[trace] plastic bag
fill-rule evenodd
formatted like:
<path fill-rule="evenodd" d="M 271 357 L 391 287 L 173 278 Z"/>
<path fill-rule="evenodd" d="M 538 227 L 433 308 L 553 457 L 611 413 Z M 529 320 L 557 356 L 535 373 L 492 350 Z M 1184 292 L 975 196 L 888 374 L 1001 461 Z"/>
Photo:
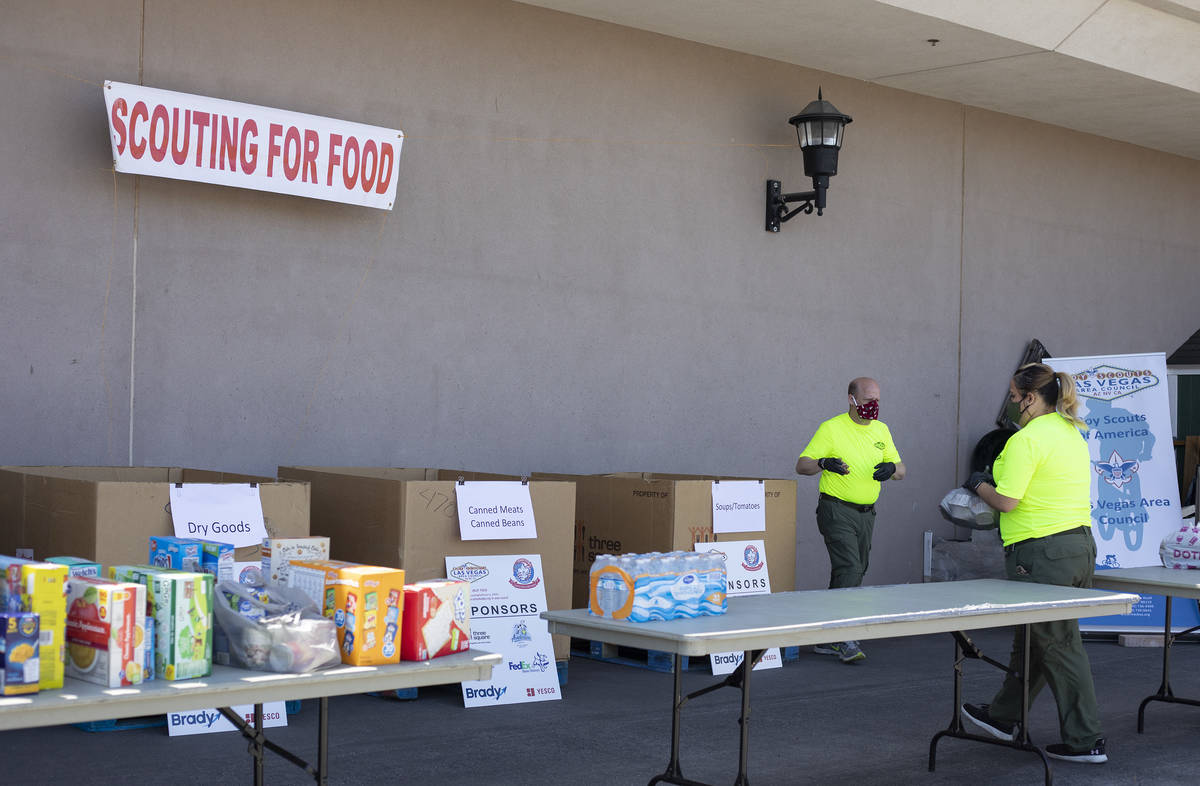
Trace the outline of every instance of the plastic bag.
<path fill-rule="evenodd" d="M 1176 569 L 1200 569 L 1200 525 L 1194 522 L 1190 523 L 1185 521 L 1178 530 L 1170 533 L 1162 540 L 1160 547 L 1160 557 L 1164 566 Z"/>
<path fill-rule="evenodd" d="M 955 488 L 946 494 L 939 504 L 939 510 L 943 516 L 956 525 L 979 530 L 991 529 L 998 526 L 997 518 L 994 510 L 983 500 L 977 495 L 962 488 Z"/>
<path fill-rule="evenodd" d="M 304 673 L 330 667 L 341 662 L 334 621 L 322 616 L 303 591 L 294 588 L 244 584 L 234 581 L 224 581 L 217 584 L 214 606 L 217 622 L 228 639 L 232 664 L 248 669 L 289 673 Z"/>

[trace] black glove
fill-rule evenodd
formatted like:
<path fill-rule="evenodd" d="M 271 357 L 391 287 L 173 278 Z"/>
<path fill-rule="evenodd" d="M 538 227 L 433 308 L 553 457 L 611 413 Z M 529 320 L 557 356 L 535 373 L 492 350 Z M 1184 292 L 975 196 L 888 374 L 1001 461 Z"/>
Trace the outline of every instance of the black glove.
<path fill-rule="evenodd" d="M 978 471 L 971 474 L 967 482 L 963 484 L 963 488 L 977 494 L 978 485 L 985 482 L 994 485 L 994 480 L 990 471 Z"/>
<path fill-rule="evenodd" d="M 882 462 L 875 465 L 874 469 L 873 478 L 877 481 L 885 481 L 891 477 L 896 471 L 896 465 L 892 462 Z"/>
<path fill-rule="evenodd" d="M 848 475 L 850 470 L 848 466 L 840 458 L 834 457 L 820 458 L 817 463 L 819 468 L 825 471 L 829 471 L 841 475 Z"/>

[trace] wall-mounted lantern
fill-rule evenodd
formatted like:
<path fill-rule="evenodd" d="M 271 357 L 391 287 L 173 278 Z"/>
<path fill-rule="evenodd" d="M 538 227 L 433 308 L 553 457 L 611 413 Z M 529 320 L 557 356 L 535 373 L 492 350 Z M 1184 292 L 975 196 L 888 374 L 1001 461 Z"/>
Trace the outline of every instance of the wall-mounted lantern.
<path fill-rule="evenodd" d="M 837 174 L 838 158 L 843 136 L 844 127 L 852 121 L 851 117 L 840 112 L 829 102 L 824 100 L 819 89 L 817 99 L 806 106 L 803 111 L 790 118 L 788 122 L 795 126 L 798 142 L 802 150 L 805 175 L 812 178 L 813 190 L 783 194 L 780 181 L 770 179 L 766 183 L 766 231 L 779 232 L 781 223 L 800 213 L 812 214 L 814 207 L 821 216 L 826 205 L 826 193 L 830 177 Z M 796 202 L 803 203 L 789 211 L 786 205 Z"/>

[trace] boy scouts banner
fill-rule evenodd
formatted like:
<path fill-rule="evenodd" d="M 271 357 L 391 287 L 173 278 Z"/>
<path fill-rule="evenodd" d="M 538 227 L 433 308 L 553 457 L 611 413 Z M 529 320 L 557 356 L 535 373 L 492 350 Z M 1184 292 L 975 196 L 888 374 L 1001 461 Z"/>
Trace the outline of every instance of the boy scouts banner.
<path fill-rule="evenodd" d="M 114 167 L 119 172 L 197 181 L 293 195 L 391 210 L 396 196 L 398 163 L 404 136 L 401 131 L 294 112 L 111 81 L 103 83 Z"/>
<path fill-rule="evenodd" d="M 1080 400 L 1079 415 L 1090 428 L 1086 436 L 1093 470 L 1091 524 L 1097 547 L 1097 570 L 1160 565 L 1159 546 L 1164 536 L 1179 529 L 1181 519 L 1164 352 L 1136 355 L 1044 359 L 1046 364 L 1073 377 Z M 1130 614 L 1080 620 L 1090 630 L 1163 628 L 1164 603 L 1162 597 L 1145 595 Z M 1179 621 L 1181 612 L 1195 617 L 1195 610 L 1188 604 L 1176 604 L 1175 621 Z"/>

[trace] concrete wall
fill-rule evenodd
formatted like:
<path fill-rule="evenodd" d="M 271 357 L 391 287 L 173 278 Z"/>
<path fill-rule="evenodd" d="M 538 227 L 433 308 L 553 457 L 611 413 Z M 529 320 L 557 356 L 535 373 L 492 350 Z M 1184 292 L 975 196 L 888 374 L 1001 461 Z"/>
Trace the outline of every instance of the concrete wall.
<path fill-rule="evenodd" d="M 920 531 L 952 532 L 935 512 L 976 438 L 989 429 L 1011 369 L 1034 335 L 1060 355 L 1173 349 L 1196 329 L 1188 305 L 1197 283 L 1199 163 L 819 72 L 497 0 L 165 3 L 161 1 L 7 2 L 0 35 L 0 352 L 6 372 L 0 428 L 0 464 L 170 464 L 270 474 L 277 464 L 440 466 L 502 472 L 654 471 L 787 477 L 817 423 L 842 408 L 847 379 L 869 373 L 883 384 L 882 411 L 910 468 L 910 478 L 884 489 L 870 583 L 920 580 Z M 113 174 L 100 84 L 105 78 L 404 129 L 397 206 L 388 212 L 202 184 Z M 781 178 L 786 191 L 808 188 L 788 118 L 813 98 L 817 88 L 853 117 L 825 217 L 799 216 L 775 236 L 762 230 L 764 180 Z M 828 564 L 812 519 L 816 481 L 800 480 L 800 586 L 824 586 Z"/>

